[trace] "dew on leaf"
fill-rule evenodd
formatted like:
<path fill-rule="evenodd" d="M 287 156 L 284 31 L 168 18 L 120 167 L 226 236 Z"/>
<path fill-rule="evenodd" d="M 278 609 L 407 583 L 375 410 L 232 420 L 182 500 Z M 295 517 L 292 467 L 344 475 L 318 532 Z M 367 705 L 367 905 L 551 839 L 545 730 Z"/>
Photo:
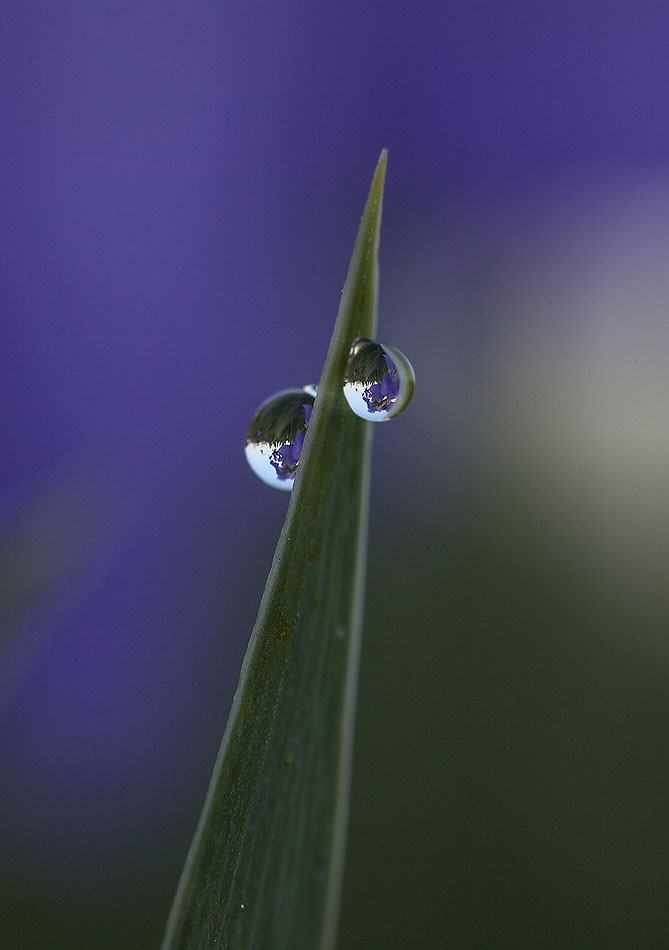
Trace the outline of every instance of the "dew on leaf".
<path fill-rule="evenodd" d="M 351 348 L 345 374 L 343 392 L 350 407 L 356 415 L 368 421 L 385 421 L 395 417 L 404 410 L 412 398 L 415 382 L 415 375 L 411 364 L 401 351 L 387 344 L 365 339 L 358 339 Z"/>
<path fill-rule="evenodd" d="M 258 407 L 249 425 L 246 438 L 245 455 L 252 470 L 265 483 L 280 490 L 291 491 L 294 482 L 306 432 L 313 408 L 316 387 L 308 386 L 303 388 L 285 389 L 271 396 Z"/>

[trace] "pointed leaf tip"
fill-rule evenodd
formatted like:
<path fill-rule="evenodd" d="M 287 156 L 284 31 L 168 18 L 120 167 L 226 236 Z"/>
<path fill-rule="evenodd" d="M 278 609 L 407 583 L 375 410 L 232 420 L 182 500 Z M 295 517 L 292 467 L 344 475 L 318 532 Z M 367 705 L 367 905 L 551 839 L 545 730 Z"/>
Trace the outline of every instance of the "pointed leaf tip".
<path fill-rule="evenodd" d="M 350 410 L 341 391 L 346 362 L 354 338 L 374 335 L 378 289 L 378 246 L 387 153 L 384 148 L 378 160 L 355 245 L 285 521 L 240 676 L 240 680 L 198 826 L 180 880 L 164 938 L 163 950 L 201 950 L 215 946 L 244 947 L 251 950 L 290 946 L 294 950 L 334 949 L 344 859 L 365 573 L 371 427 Z"/>

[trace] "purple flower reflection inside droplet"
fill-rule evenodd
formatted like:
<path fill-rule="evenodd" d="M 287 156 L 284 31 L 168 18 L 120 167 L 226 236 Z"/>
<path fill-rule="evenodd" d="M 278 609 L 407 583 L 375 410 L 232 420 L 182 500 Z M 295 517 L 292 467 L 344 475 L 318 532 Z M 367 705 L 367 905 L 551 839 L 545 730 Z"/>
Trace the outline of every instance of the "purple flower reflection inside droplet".
<path fill-rule="evenodd" d="M 399 391 L 400 380 L 394 363 L 388 355 L 384 354 L 383 358 L 388 368 L 388 373 L 384 374 L 380 382 L 371 384 L 362 392 L 362 397 L 367 405 L 367 411 L 373 413 L 387 410 L 396 399 Z"/>
<path fill-rule="evenodd" d="M 270 456 L 270 462 L 276 471 L 278 478 L 282 480 L 290 478 L 294 478 L 301 453 L 304 436 L 304 431 L 300 430 L 293 441 L 287 443 L 273 450 Z"/>
<path fill-rule="evenodd" d="M 309 404 L 303 404 L 305 420 L 305 429 L 298 430 L 295 439 L 273 450 L 269 458 L 271 464 L 274 468 L 280 481 L 295 477 L 298 463 L 301 455 L 304 439 L 311 415 L 313 406 Z"/>

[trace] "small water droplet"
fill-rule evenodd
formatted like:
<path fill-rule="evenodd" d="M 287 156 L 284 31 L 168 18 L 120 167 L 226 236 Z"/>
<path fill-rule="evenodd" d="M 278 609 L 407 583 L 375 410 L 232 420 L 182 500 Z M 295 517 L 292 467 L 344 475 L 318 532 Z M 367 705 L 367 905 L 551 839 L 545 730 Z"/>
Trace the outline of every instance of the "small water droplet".
<path fill-rule="evenodd" d="M 312 412 L 316 390 L 314 386 L 308 386 L 301 389 L 288 389 L 277 393 L 265 400 L 256 411 L 249 425 L 246 438 L 245 453 L 250 467 L 261 480 L 272 487 L 286 491 L 292 490 L 305 435 Z"/>
<path fill-rule="evenodd" d="M 352 346 L 347 364 L 343 391 L 349 406 L 360 417 L 368 421 L 384 421 L 395 417 L 404 410 L 412 398 L 415 382 L 415 375 L 410 362 L 399 350 L 386 344 L 366 339 L 359 339 Z"/>

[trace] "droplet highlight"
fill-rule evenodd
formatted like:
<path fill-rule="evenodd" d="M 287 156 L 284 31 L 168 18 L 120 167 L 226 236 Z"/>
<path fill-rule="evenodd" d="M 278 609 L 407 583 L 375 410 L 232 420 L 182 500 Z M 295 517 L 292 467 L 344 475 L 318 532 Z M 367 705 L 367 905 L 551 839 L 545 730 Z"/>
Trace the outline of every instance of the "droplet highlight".
<path fill-rule="evenodd" d="M 302 450 L 304 439 L 312 412 L 316 390 L 314 386 L 283 390 L 271 396 L 258 407 L 249 425 L 246 438 L 245 455 L 252 470 L 264 483 L 280 490 L 288 491 L 292 490 Z"/>
<path fill-rule="evenodd" d="M 350 407 L 356 415 L 368 421 L 376 422 L 385 421 L 398 415 L 407 407 L 413 395 L 415 383 L 414 369 L 406 356 L 397 349 L 387 344 L 360 338 L 352 346 L 347 364 L 343 389 L 344 395 Z"/>

